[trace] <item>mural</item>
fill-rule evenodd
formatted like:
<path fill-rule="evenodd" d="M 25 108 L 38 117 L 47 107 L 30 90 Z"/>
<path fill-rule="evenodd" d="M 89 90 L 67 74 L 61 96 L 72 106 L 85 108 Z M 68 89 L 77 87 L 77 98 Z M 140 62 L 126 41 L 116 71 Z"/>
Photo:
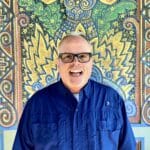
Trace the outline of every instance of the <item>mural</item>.
<path fill-rule="evenodd" d="M 150 132 L 150 62 L 150 2 L 147 0 L 91 0 L 1 0 L 0 3 L 0 150 L 7 150 L 11 149 L 17 126 L 24 105 L 30 96 L 38 90 L 55 82 L 59 79 L 57 68 L 55 61 L 57 57 L 57 46 L 64 35 L 72 31 L 83 32 L 93 46 L 94 65 L 91 78 L 101 83 L 109 85 L 118 91 L 120 95 L 124 98 L 127 113 L 133 128 L 137 141 L 137 149 L 142 150 L 146 150 L 150 149 L 150 135 L 147 134 Z"/>

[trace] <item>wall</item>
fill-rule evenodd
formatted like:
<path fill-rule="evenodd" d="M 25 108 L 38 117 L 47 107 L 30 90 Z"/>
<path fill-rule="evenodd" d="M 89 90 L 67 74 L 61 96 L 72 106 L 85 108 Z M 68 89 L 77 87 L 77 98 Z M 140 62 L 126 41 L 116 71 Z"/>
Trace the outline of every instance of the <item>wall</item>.
<path fill-rule="evenodd" d="M 58 80 L 59 77 L 55 63 L 55 59 L 57 56 L 57 45 L 64 35 L 71 31 L 83 31 L 93 45 L 94 61 L 94 65 L 92 74 L 92 78 L 97 81 L 111 86 L 118 91 L 120 95 L 124 98 L 127 113 L 133 128 L 139 150 L 146 150 L 150 149 L 150 75 L 150 10 L 150 4 L 149 0 L 85 0 L 79 0 L 69 3 L 70 0 L 41 0 L 37 1 L 33 0 L 1 0 L 0 3 L 0 150 L 11 150 L 12 145 L 18 123 L 20 117 L 25 103 L 34 92 Z"/>

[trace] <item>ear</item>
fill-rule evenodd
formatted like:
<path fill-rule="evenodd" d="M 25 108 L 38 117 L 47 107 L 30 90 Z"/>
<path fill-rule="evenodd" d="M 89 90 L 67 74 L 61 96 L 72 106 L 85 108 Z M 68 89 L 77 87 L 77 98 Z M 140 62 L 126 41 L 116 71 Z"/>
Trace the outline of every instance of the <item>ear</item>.
<path fill-rule="evenodd" d="M 59 67 L 59 62 L 60 64 L 59 59 L 58 57 L 55 61 L 55 63 L 57 67 L 58 69 Z"/>

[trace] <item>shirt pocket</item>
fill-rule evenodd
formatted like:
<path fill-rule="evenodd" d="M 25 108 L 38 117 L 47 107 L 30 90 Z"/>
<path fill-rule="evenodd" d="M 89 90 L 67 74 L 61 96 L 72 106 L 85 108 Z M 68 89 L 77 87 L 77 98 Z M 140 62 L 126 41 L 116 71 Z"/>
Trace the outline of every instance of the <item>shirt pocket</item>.
<path fill-rule="evenodd" d="M 56 140 L 57 138 L 57 123 L 51 122 L 53 123 L 36 123 L 32 125 L 32 131 L 35 144 L 38 143 L 38 145 L 41 144 L 45 144 L 45 146 L 48 142 L 49 145 L 56 145 L 58 144 L 54 142 L 58 141 Z"/>
<path fill-rule="evenodd" d="M 116 111 L 110 110 L 106 109 L 108 110 L 101 111 L 100 113 L 101 113 L 97 118 L 97 129 L 103 131 L 112 131 L 119 130 L 121 128 L 121 124 L 120 121 L 119 116 Z"/>

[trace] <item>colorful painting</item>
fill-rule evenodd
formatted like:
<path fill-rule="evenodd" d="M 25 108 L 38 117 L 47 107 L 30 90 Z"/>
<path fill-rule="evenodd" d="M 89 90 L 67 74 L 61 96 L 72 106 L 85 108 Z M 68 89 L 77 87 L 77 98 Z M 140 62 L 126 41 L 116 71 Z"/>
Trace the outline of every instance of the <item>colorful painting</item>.
<path fill-rule="evenodd" d="M 44 87 L 59 80 L 59 75 L 57 71 L 57 67 L 55 61 L 58 56 L 57 46 L 62 38 L 70 32 L 74 31 L 83 32 L 93 46 L 93 50 L 94 64 L 91 78 L 97 81 L 110 86 L 117 90 L 124 100 L 128 116 L 133 128 L 136 137 L 138 150 L 146 150 L 150 149 L 150 135 L 148 134 L 150 131 L 150 61 L 150 4 L 149 0 L 65 0 L 1 0 L 0 3 L 0 150 L 7 150 L 11 149 L 19 120 L 24 106 L 32 94 Z"/>

